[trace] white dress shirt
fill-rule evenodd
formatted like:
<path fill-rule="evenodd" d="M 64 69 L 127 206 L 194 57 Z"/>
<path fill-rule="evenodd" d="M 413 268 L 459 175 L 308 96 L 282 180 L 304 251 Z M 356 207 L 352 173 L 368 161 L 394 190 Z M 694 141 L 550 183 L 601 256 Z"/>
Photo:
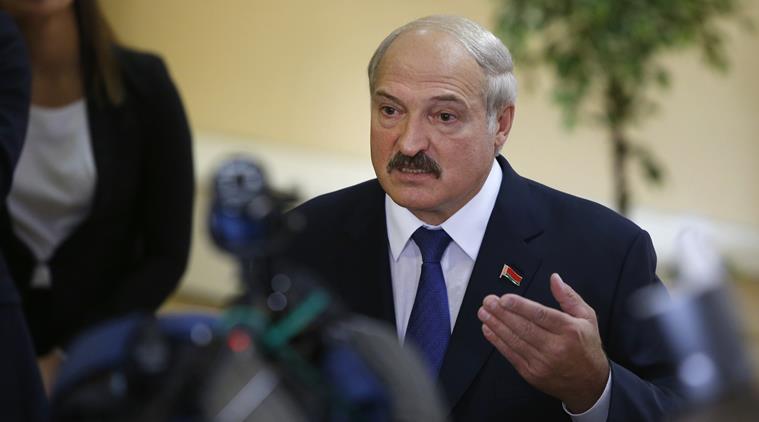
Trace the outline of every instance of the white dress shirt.
<path fill-rule="evenodd" d="M 414 302 L 421 272 L 422 259 L 420 250 L 410 238 L 421 225 L 432 229 L 443 228 L 452 240 L 442 257 L 441 264 L 447 287 L 451 330 L 454 327 L 477 256 L 493 209 L 499 193 L 503 173 L 495 159 L 491 170 L 481 189 L 471 200 L 439 226 L 430 225 L 420 220 L 407 209 L 397 204 L 387 195 L 385 199 L 386 221 L 389 245 L 389 254 L 397 332 L 400 340 L 404 341 L 407 327 Z M 611 373 L 604 392 L 592 408 L 582 414 L 576 415 L 568 412 L 575 422 L 584 422 L 606 421 L 610 399 Z"/>
<path fill-rule="evenodd" d="M 31 106 L 29 124 L 24 146 L 15 170 L 12 188 L 6 200 L 14 232 L 27 246 L 38 261 L 30 281 L 33 288 L 51 288 L 51 279 L 47 263 L 57 248 L 89 214 L 94 193 L 97 175 L 91 144 L 85 100 L 81 99 L 65 106 L 54 108 Z"/>

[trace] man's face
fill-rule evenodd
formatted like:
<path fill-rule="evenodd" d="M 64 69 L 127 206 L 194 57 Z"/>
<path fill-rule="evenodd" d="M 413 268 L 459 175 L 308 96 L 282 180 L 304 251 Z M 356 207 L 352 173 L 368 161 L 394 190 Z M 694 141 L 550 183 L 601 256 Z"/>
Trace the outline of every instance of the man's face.
<path fill-rule="evenodd" d="M 440 224 L 461 208 L 480 190 L 490 171 L 494 157 L 505 141 L 509 131 L 514 110 L 512 105 L 498 112 L 498 127 L 495 133 L 488 128 L 485 100 L 485 75 L 474 59 L 460 43 L 445 33 L 426 30 L 403 33 L 392 43 L 378 67 L 376 81 L 371 100 L 371 154 L 374 170 L 383 188 L 397 204 L 407 208 L 419 218 L 430 224 Z"/>

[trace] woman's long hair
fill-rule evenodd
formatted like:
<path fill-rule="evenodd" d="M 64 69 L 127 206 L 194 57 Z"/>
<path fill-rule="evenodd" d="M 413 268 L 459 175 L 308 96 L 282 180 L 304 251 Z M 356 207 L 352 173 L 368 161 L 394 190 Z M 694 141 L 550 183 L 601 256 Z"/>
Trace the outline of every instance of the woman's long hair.
<path fill-rule="evenodd" d="M 102 105 L 120 105 L 124 99 L 124 86 L 120 67 L 114 55 L 114 49 L 116 38 L 113 31 L 102 12 L 97 0 L 76 0 L 75 7 L 80 35 L 81 54 L 82 60 L 84 81 L 86 89 L 94 94 L 96 100 Z"/>

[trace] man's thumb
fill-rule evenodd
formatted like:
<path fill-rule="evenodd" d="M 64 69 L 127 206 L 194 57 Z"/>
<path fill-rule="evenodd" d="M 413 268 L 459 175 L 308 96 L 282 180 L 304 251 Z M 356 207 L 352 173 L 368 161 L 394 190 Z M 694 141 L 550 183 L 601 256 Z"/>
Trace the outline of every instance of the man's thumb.
<path fill-rule="evenodd" d="M 559 304 L 562 310 L 570 315 L 579 318 L 587 319 L 591 317 L 591 310 L 578 293 L 573 290 L 570 286 L 563 282 L 562 278 L 557 273 L 553 273 L 550 278 L 550 286 L 552 294 Z"/>

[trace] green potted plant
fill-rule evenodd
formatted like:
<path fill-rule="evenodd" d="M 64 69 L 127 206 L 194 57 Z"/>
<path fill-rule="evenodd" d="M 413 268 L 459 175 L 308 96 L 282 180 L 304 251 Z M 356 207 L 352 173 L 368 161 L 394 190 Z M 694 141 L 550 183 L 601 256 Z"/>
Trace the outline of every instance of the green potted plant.
<path fill-rule="evenodd" d="M 706 65 L 719 70 L 727 69 L 724 37 L 721 26 L 727 18 L 738 18 L 746 27 L 751 27 L 751 21 L 740 17 L 741 0 L 499 0 L 496 31 L 510 49 L 521 70 L 541 66 L 548 68 L 555 78 L 554 99 L 562 109 L 566 124 L 570 127 L 578 123 L 600 124 L 605 130 L 612 145 L 615 206 L 621 214 L 629 212 L 630 196 L 628 178 L 628 164 L 631 160 L 641 165 L 648 180 L 655 183 L 663 180 L 662 168 L 651 151 L 629 137 L 630 128 L 649 115 L 653 105 L 650 94 L 653 89 L 668 87 L 671 74 L 661 62 L 661 57 L 672 50 L 693 47 L 701 48 Z"/>

